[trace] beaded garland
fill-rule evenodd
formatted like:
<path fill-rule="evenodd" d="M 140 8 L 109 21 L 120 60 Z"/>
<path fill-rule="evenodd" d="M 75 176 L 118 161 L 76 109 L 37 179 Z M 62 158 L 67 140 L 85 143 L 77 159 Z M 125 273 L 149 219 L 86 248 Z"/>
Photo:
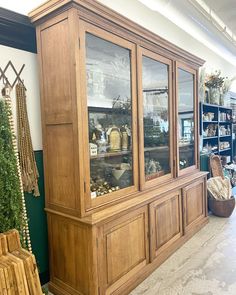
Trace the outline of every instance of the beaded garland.
<path fill-rule="evenodd" d="M 2 93 L 2 95 L 7 107 L 8 111 L 8 116 L 9 124 L 11 129 L 12 137 L 12 142 L 16 160 L 17 165 L 17 169 L 20 186 L 22 205 L 22 215 L 23 223 L 22 236 L 24 245 L 26 246 L 28 250 L 32 253 L 32 249 L 30 236 L 28 223 L 26 207 L 23 188 L 21 173 L 18 154 L 16 136 L 15 137 L 14 123 L 12 111 L 12 102 L 10 96 L 11 88 L 7 85 L 3 88 Z"/>

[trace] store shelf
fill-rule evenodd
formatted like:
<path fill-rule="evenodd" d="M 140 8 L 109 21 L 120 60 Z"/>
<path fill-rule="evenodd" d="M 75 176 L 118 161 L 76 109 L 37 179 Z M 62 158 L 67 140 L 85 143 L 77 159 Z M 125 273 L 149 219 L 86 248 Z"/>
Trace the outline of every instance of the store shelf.
<path fill-rule="evenodd" d="M 211 137 L 203 137 L 203 140 L 210 139 L 217 139 L 219 137 L 217 136 L 213 136 Z"/>
<path fill-rule="evenodd" d="M 225 149 L 218 151 L 221 152 L 232 150 L 231 149 L 231 148 L 227 148 Z"/>
<path fill-rule="evenodd" d="M 200 134 L 202 135 L 201 140 L 202 140 L 201 147 L 207 147 L 207 142 L 209 147 L 217 146 L 218 150 L 213 153 L 218 154 L 224 155 L 224 153 L 230 156 L 232 161 L 232 148 L 233 144 L 232 137 L 232 121 L 227 119 L 232 118 L 232 109 L 227 107 L 205 103 L 200 103 Z M 216 136 L 212 136 L 208 137 L 203 135 L 206 130 L 211 123 L 215 129 L 217 127 Z M 220 150 L 220 143 L 224 141 L 229 142 L 230 147 L 226 149 Z M 230 134 L 226 135 L 220 135 L 220 130 L 223 126 L 226 129 L 230 128 Z M 208 121 L 204 121 L 204 117 L 206 120 L 209 118 L 213 118 L 213 121 Z M 209 117 L 207 113 L 214 113 L 214 118 L 213 115 Z M 225 119 L 222 121 L 219 119 Z"/>

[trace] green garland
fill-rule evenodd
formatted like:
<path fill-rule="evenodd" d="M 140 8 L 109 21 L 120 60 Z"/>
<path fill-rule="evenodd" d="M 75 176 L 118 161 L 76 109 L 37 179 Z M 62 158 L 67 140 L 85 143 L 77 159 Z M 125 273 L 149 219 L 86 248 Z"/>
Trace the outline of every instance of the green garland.
<path fill-rule="evenodd" d="M 20 182 L 18 176 L 16 156 L 15 157 L 13 142 L 13 137 L 8 117 L 11 111 L 5 101 L 0 99 L 0 232 L 4 232 L 9 230 L 15 228 L 22 234 L 23 223 L 22 212 L 22 202 L 21 197 Z"/>

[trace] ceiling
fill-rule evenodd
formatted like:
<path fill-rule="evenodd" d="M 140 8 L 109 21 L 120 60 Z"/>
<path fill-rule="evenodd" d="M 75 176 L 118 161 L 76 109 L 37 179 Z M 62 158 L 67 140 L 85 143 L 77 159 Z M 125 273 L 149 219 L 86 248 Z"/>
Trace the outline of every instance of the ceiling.
<path fill-rule="evenodd" d="M 152 10 L 155 10 L 162 14 L 188 33 L 210 48 L 218 54 L 236 66 L 236 42 L 233 42 L 228 38 L 218 29 L 213 24 L 206 15 L 202 14 L 193 3 L 198 1 L 203 2 L 213 10 L 217 15 L 229 28 L 236 36 L 236 0 L 161 0 L 135 0 L 141 2 Z M 16 1 L 0 0 L 2 7 L 27 15 L 30 11 L 46 0 Z"/>
<path fill-rule="evenodd" d="M 234 0 L 204 0 L 205 3 L 215 12 L 230 29 L 236 36 L 236 1 Z"/>

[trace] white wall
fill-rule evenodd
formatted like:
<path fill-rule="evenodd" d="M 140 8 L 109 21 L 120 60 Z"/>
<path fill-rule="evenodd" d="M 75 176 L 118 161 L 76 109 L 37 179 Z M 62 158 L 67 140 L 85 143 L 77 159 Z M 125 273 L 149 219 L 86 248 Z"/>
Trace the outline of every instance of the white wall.
<path fill-rule="evenodd" d="M 25 85 L 27 89 L 26 96 L 27 94 L 27 104 L 28 114 L 30 126 L 33 145 L 34 150 L 42 150 L 42 141 L 41 122 L 40 103 L 39 86 L 38 73 L 37 58 L 36 54 L 20 50 L 5 46 L 0 45 L 0 66 L 3 70 L 7 64 L 10 59 L 18 72 L 23 64 L 25 64 L 25 67 L 20 77 L 24 80 Z M 16 117 L 15 88 L 11 91 L 11 96 L 13 104 L 13 113 L 15 119 Z M 15 80 L 15 75 L 12 70 L 8 70 L 6 74 L 11 84 Z M 2 80 L 0 82 L 0 91 L 3 86 Z"/>
<path fill-rule="evenodd" d="M 105 0 L 98 0 L 98 1 L 123 15 L 144 27 L 180 47 L 205 60 L 206 60 L 205 66 L 208 73 L 209 72 L 220 69 L 222 71 L 222 75 L 225 76 L 232 77 L 236 75 L 236 67 L 218 55 L 210 49 L 190 35 L 159 13 L 151 10 L 137 0 L 119 0 L 115 1 Z M 236 91 L 236 81 L 232 86 L 232 91 Z"/>

